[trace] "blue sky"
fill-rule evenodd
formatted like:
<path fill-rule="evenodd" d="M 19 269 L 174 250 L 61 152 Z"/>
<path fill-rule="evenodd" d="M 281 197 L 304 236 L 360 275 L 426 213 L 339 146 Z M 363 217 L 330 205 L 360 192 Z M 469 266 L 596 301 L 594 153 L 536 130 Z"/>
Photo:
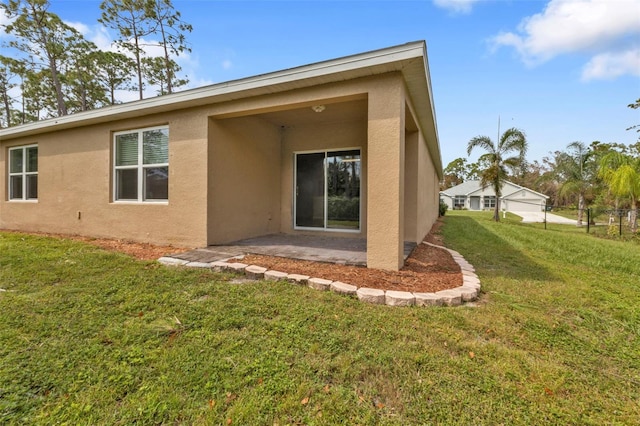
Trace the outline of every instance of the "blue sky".
<path fill-rule="evenodd" d="M 528 160 L 538 160 L 552 151 L 564 149 L 572 141 L 635 143 L 639 134 L 624 129 L 640 122 L 640 112 L 626 107 L 640 97 L 640 0 L 511 0 L 317 1 L 254 1 L 174 0 L 174 5 L 194 28 L 189 37 L 192 53 L 178 60 L 194 87 L 240 78 L 419 40 L 426 40 L 443 164 L 459 157 L 466 157 L 466 143 L 475 135 L 486 135 L 496 139 L 499 115 L 502 130 L 514 126 L 526 131 L 530 146 Z M 52 10 L 104 49 L 111 48 L 112 35 L 97 23 L 100 2 L 96 0 L 52 0 Z M 470 159 L 474 161 L 481 152 L 475 152 Z"/>

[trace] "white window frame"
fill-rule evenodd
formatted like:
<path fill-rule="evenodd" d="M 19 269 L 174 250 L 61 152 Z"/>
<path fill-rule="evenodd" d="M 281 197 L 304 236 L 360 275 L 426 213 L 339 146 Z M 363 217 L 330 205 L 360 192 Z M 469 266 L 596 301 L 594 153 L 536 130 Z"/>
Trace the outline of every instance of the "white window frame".
<path fill-rule="evenodd" d="M 453 203 L 453 207 L 465 207 L 466 203 L 466 196 L 454 196 Z M 461 201 L 461 203 L 458 202 Z"/>
<path fill-rule="evenodd" d="M 325 232 L 352 233 L 362 233 L 362 190 L 363 156 L 362 147 L 357 147 L 335 148 L 320 150 L 316 150 L 294 151 L 293 160 L 294 170 L 292 191 L 293 197 L 293 207 L 292 222 L 294 230 Z M 360 183 L 361 181 L 359 203 L 359 227 L 355 229 L 327 228 L 328 201 L 328 189 L 326 184 L 327 176 L 327 168 L 325 164 L 323 178 L 325 183 L 324 188 L 324 225 L 322 228 L 318 227 L 312 227 L 296 226 L 297 196 L 296 197 L 297 176 L 297 155 L 302 154 L 309 154 L 324 153 L 326 162 L 327 152 L 353 151 L 357 149 L 360 153 L 361 170 Z"/>
<path fill-rule="evenodd" d="M 484 196 L 483 203 L 483 208 L 487 209 L 494 208 L 495 208 L 496 204 L 497 197 L 493 196 Z"/>
<path fill-rule="evenodd" d="M 39 198 L 27 198 L 27 176 L 38 176 L 39 171 L 31 172 L 27 172 L 27 157 L 26 153 L 27 149 L 35 147 L 38 148 L 38 144 L 32 144 L 21 146 L 8 148 L 8 152 L 7 163 L 8 164 L 7 195 L 8 201 L 15 202 L 37 202 Z M 23 151 L 22 162 L 22 172 L 11 173 L 11 152 L 21 150 Z M 22 198 L 11 198 L 11 178 L 16 176 L 22 177 Z M 39 149 L 38 151 L 38 163 L 39 161 Z M 38 168 L 39 170 L 39 163 Z"/>
<path fill-rule="evenodd" d="M 150 168 L 169 167 L 169 162 L 164 163 L 144 164 L 143 152 L 144 148 L 143 143 L 143 133 L 147 131 L 160 130 L 160 129 L 169 131 L 169 125 L 157 126 L 120 131 L 112 133 L 113 160 L 112 199 L 114 203 L 125 204 L 137 204 L 141 203 L 150 204 L 168 204 L 168 199 L 144 199 L 145 190 L 144 183 L 144 170 Z M 134 165 L 117 166 L 117 136 L 127 134 L 134 134 L 135 132 L 138 136 L 138 164 Z M 137 170 L 137 199 L 117 199 L 117 170 Z"/>

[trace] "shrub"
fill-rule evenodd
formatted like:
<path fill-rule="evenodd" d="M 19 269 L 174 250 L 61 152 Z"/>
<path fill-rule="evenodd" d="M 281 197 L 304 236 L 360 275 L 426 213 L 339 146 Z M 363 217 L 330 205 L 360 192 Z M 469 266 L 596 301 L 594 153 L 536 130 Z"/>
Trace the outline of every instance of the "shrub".
<path fill-rule="evenodd" d="M 444 201 L 440 200 L 439 207 L 439 216 L 443 216 L 445 215 L 447 210 L 448 210 L 448 206 L 447 205 Z"/>
<path fill-rule="evenodd" d="M 359 214 L 360 204 L 359 197 L 348 198 L 340 196 L 330 196 L 328 199 L 328 203 L 329 219 L 334 220 L 353 220 L 359 218 Z"/>

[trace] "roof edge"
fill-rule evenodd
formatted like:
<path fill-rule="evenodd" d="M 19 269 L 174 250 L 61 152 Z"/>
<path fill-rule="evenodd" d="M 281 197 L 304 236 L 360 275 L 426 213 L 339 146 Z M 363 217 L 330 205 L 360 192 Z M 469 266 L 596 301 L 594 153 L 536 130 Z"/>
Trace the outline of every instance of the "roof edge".
<path fill-rule="evenodd" d="M 0 130 L 0 139 L 27 136 L 72 127 L 76 125 L 88 125 L 134 115 L 144 112 L 152 113 L 168 107 L 176 108 L 201 105 L 209 102 L 220 96 L 292 82 L 363 68 L 422 57 L 427 54 L 424 40 L 404 44 L 338 58 L 268 73 L 243 78 L 187 90 L 171 94 L 96 109 L 7 128 Z"/>
<path fill-rule="evenodd" d="M 525 190 L 546 198 L 551 198 L 546 195 L 531 189 L 514 183 L 507 180 L 503 182 L 513 186 L 517 188 L 516 190 L 507 194 L 502 195 L 501 198 L 506 197 L 520 190 Z M 477 182 L 479 186 L 478 188 L 460 195 L 465 196 L 469 196 L 475 192 L 483 190 L 479 180 L 470 180 L 462 183 L 473 182 Z M 460 184 L 452 187 L 439 192 L 443 193 L 449 196 L 455 196 L 455 193 L 449 192 L 449 190 L 463 184 Z"/>

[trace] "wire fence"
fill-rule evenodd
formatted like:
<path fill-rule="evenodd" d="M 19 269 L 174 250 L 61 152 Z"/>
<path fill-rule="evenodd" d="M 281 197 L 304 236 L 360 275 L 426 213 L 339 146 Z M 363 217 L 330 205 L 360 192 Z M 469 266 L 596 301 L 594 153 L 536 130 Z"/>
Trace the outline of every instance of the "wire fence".
<path fill-rule="evenodd" d="M 633 223 L 638 221 L 637 213 L 630 209 L 616 209 L 596 207 L 583 209 L 582 223 L 585 228 L 587 233 L 604 236 L 615 237 L 631 237 L 638 236 L 638 232 L 633 232 Z M 579 209 L 560 208 L 562 209 L 553 208 L 552 213 L 561 215 L 568 218 L 578 219 Z"/>

